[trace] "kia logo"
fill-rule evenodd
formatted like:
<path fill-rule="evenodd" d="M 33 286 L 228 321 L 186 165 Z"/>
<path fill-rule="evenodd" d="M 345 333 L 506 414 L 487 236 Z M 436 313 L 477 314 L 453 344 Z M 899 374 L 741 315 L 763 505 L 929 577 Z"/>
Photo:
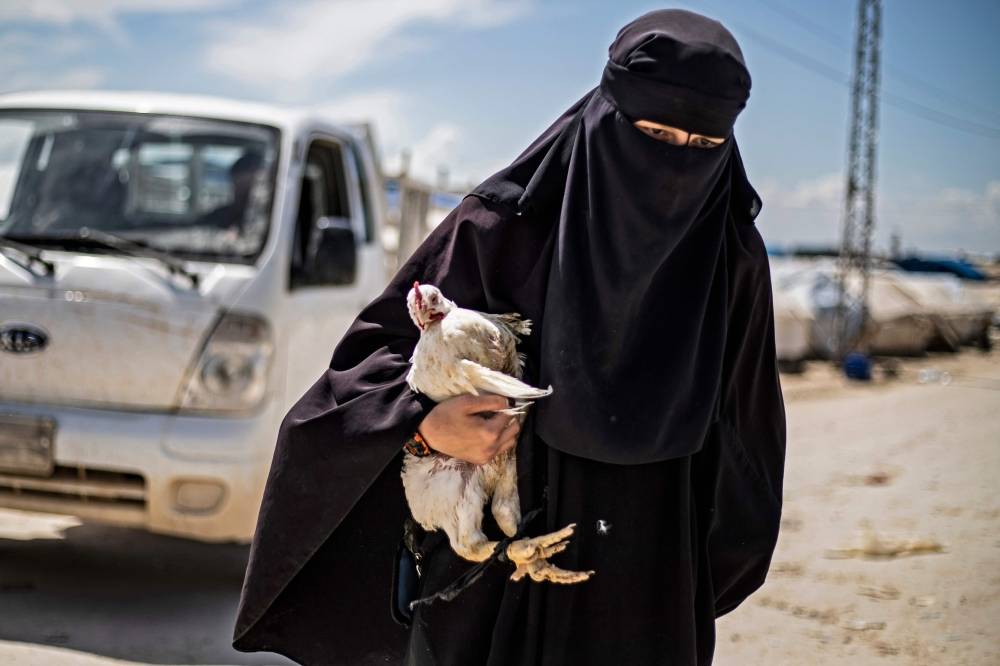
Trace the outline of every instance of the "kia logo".
<path fill-rule="evenodd" d="M 0 327 L 0 351 L 21 354 L 28 354 L 42 351 L 48 345 L 48 335 L 39 328 L 28 325 L 17 324 Z"/>

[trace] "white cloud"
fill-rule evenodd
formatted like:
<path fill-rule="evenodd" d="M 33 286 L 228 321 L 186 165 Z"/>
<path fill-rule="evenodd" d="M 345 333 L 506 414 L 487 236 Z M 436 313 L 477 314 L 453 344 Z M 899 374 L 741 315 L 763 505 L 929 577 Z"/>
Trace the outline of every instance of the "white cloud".
<path fill-rule="evenodd" d="M 1000 181 L 992 181 L 987 185 L 986 192 L 987 210 L 990 212 L 995 220 L 1000 220 Z"/>
<path fill-rule="evenodd" d="M 73 59 L 86 48 L 85 41 L 72 37 L 52 41 L 42 37 L 20 32 L 8 32 L 0 34 L 0 92 L 47 88 L 94 88 L 105 81 L 106 73 L 100 68 L 95 66 L 70 64 L 54 68 L 32 54 L 41 54 L 65 60 Z"/>
<path fill-rule="evenodd" d="M 409 173 L 417 177 L 433 183 L 437 182 L 439 168 L 444 167 L 449 170 L 448 175 L 449 181 L 456 175 L 452 172 L 457 160 L 456 150 L 463 132 L 457 125 L 449 123 L 440 123 L 432 127 L 425 135 L 408 147 L 410 156 Z"/>
<path fill-rule="evenodd" d="M 822 207 L 829 208 L 838 208 L 843 199 L 844 183 L 844 177 L 838 173 L 831 173 L 817 178 L 799 182 L 790 189 L 785 189 L 774 183 L 766 183 L 761 189 L 760 194 L 768 206 L 782 208 Z"/>
<path fill-rule="evenodd" d="M 782 245 L 835 245 L 840 239 L 839 222 L 843 196 L 843 178 L 841 174 L 832 173 L 790 184 L 764 180 L 757 188 L 763 201 L 763 210 L 756 223 L 764 238 L 769 244 Z"/>
<path fill-rule="evenodd" d="M 44 80 L 44 87 L 49 88 L 80 89 L 87 89 L 96 88 L 104 83 L 107 77 L 106 73 L 102 68 L 94 66 L 83 66 L 79 67 L 73 67 L 57 73 L 41 76 L 37 74 L 27 73 L 13 78 L 10 82 L 18 89 L 40 88 L 39 82 Z"/>
<path fill-rule="evenodd" d="M 66 28 L 81 24 L 94 25 L 119 44 L 129 44 L 129 38 L 120 21 L 121 17 L 128 14 L 158 14 L 212 11 L 232 5 L 243 0 L 0 0 L 0 23 L 6 21 L 33 24 L 41 24 Z"/>
<path fill-rule="evenodd" d="M 887 216 L 896 221 L 894 226 L 902 236 L 904 247 L 930 245 L 944 251 L 973 251 L 1000 252 L 1000 179 L 987 182 L 982 191 L 959 188 L 946 188 L 915 200 L 895 201 L 892 206 L 887 206 Z"/>
<path fill-rule="evenodd" d="M 320 114 L 342 122 L 355 122 L 366 121 L 374 123 L 377 143 L 386 146 L 390 145 L 398 147 L 403 142 L 410 140 L 412 131 L 410 119 L 406 109 L 408 100 L 404 94 L 394 90 L 380 89 L 359 92 L 342 96 L 314 105 L 313 108 Z"/>
<path fill-rule="evenodd" d="M 882 190 L 878 191 L 874 244 L 876 251 L 888 251 L 891 233 L 901 235 L 903 248 L 921 251 L 955 252 L 961 250 L 1000 251 L 1000 180 L 989 181 L 981 191 L 964 188 L 943 188 L 915 194 L 904 194 Z M 765 206 L 757 223 L 767 243 L 788 246 L 815 244 L 839 246 L 842 232 L 843 175 L 832 173 L 789 185 L 766 181 L 759 189 Z"/>
<path fill-rule="evenodd" d="M 121 17 L 128 14 L 155 14 L 210 11 L 231 5 L 242 0 L 0 0 L 0 26 L 15 25 L 43 26 L 44 34 L 15 30 L 0 31 L 0 91 L 46 88 L 93 88 L 107 81 L 107 72 L 96 66 L 85 65 L 79 61 L 103 46 L 75 32 L 82 25 L 94 25 L 119 44 L 128 43 L 128 36 L 120 23 Z"/>
<path fill-rule="evenodd" d="M 410 153 L 410 174 L 433 183 L 441 166 L 449 169 L 449 182 L 462 183 L 483 177 L 482 163 L 495 161 L 462 144 L 471 131 L 448 117 L 428 112 L 427 103 L 419 94 L 390 89 L 358 90 L 354 86 L 343 95 L 330 96 L 331 85 L 349 73 L 376 62 L 405 62 L 408 56 L 433 47 L 440 30 L 474 30 L 505 24 L 533 10 L 535 0 L 303 0 L 292 3 L 273 3 L 259 9 L 253 5 L 204 21 L 196 30 L 195 57 L 215 81 L 231 80 L 246 97 L 263 97 L 292 104 L 315 103 L 322 112 L 340 120 L 373 122 L 385 167 L 398 169 L 404 149 Z M 136 40 L 136 35 L 126 34 L 123 17 L 139 13 L 209 12 L 244 0 L 0 0 L 0 20 L 19 26 L 43 26 L 45 31 L 19 27 L 0 31 L 0 91 L 48 88 L 91 88 L 115 82 L 116 70 L 91 64 L 87 57 L 99 48 L 89 28 L 95 27 L 120 44 Z"/>
<path fill-rule="evenodd" d="M 453 168 L 458 157 L 457 150 L 464 132 L 457 124 L 445 122 L 439 123 L 422 132 L 415 127 L 411 112 L 412 100 L 402 93 L 392 90 L 372 90 L 344 96 L 312 106 L 316 111 L 337 121 L 346 122 L 368 121 L 374 125 L 376 140 L 381 152 L 383 169 L 389 173 L 398 172 L 402 163 L 402 154 L 405 149 L 410 155 L 409 174 L 429 182 L 436 182 L 439 166 Z"/>
<path fill-rule="evenodd" d="M 292 5 L 285 4 L 240 23 L 229 21 L 217 24 L 211 31 L 203 58 L 209 67 L 220 74 L 261 89 L 277 90 L 284 96 L 303 96 L 346 75 L 380 58 L 391 57 L 420 48 L 425 43 L 400 33 L 414 23 L 450 24 L 475 28 L 504 24 L 525 13 L 531 6 L 523 0 L 365 0 L 310 0 Z"/>
<path fill-rule="evenodd" d="M 139 13 L 166 13 L 193 12 L 211 10 L 232 4 L 234 0 L 4 0 L 0 5 L 0 21 L 14 21 L 32 23 L 44 23 L 66 26 L 76 23 L 90 23 L 115 32 L 118 31 L 118 19 L 122 14 Z"/>

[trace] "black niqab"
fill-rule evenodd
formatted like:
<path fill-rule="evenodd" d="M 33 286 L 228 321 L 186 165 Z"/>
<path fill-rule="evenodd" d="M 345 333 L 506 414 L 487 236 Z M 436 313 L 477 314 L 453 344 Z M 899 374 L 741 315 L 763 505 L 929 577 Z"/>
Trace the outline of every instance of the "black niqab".
<path fill-rule="evenodd" d="M 696 452 L 718 414 L 727 314 L 724 231 L 730 214 L 752 222 L 761 205 L 744 172 L 732 126 L 749 95 L 750 77 L 735 39 L 719 22 L 681 9 L 648 12 L 622 28 L 612 43 L 601 83 L 574 104 L 510 165 L 473 190 L 473 194 L 559 217 L 545 301 L 546 325 L 541 328 L 541 383 L 557 387 L 554 395 L 537 404 L 537 431 L 550 445 L 565 452 L 606 462 L 638 465 Z M 647 136 L 631 124 L 639 118 L 726 140 L 720 147 L 708 149 L 675 145 Z"/>

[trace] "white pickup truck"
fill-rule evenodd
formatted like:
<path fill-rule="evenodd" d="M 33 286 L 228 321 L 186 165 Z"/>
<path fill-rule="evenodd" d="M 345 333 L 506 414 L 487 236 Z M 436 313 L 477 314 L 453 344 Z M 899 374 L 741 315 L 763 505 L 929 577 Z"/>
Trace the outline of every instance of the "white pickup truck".
<path fill-rule="evenodd" d="M 285 411 L 327 367 L 332 350 L 361 307 L 381 291 L 386 274 L 379 232 L 385 208 L 382 180 L 365 132 L 300 112 L 222 100 L 150 94 L 51 92 L 0 95 L 0 507 L 56 513 L 208 541 L 250 541 L 278 428 Z"/>

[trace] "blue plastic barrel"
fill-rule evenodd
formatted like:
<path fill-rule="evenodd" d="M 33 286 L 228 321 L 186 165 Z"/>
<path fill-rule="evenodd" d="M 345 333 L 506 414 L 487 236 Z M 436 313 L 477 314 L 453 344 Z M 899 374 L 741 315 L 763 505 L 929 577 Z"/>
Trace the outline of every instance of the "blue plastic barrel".
<path fill-rule="evenodd" d="M 855 380 L 866 381 L 870 381 L 872 377 L 872 364 L 871 360 L 866 354 L 859 352 L 851 352 L 846 355 L 843 362 L 843 371 L 847 378 Z"/>

